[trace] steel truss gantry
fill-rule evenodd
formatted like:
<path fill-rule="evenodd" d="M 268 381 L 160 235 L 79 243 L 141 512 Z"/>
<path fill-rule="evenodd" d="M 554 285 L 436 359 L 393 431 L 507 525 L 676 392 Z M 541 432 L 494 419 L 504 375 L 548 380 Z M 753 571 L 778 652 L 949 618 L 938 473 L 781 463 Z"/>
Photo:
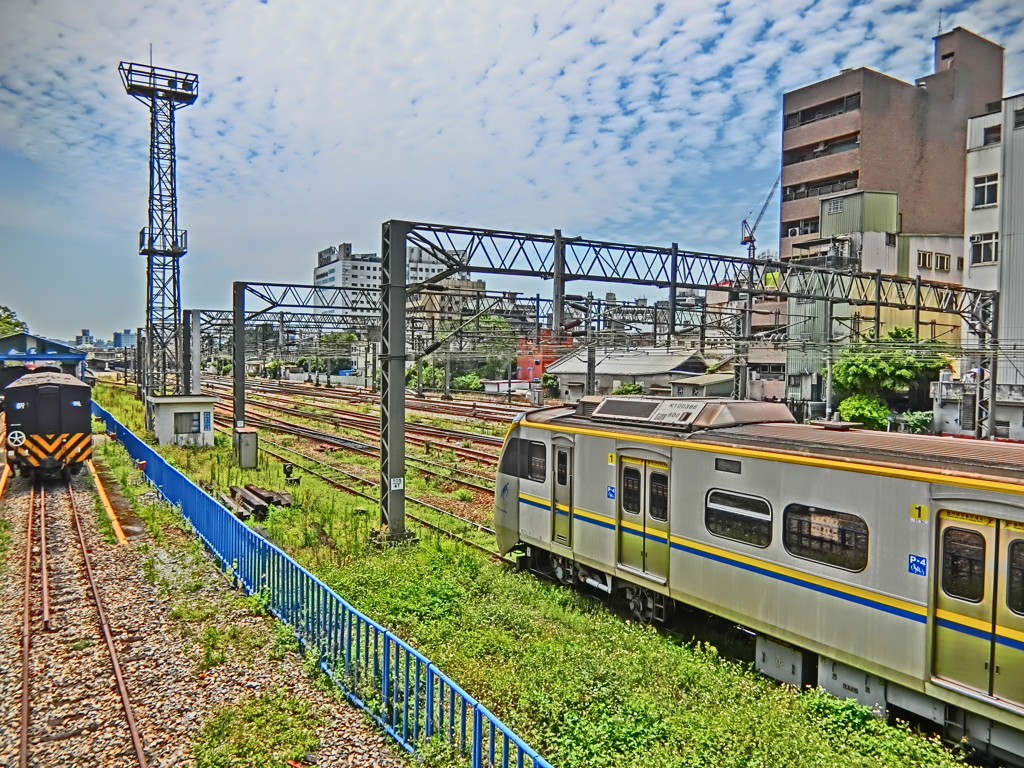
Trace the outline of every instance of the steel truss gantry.
<path fill-rule="evenodd" d="M 665 288 L 669 290 L 669 330 L 675 334 L 679 290 L 686 289 L 700 291 L 730 290 L 746 299 L 748 316 L 741 324 L 742 338 L 750 336 L 749 308 L 754 297 L 823 300 L 830 310 L 835 304 L 864 305 L 880 307 L 960 315 L 979 344 L 979 420 L 985 435 L 995 435 L 994 379 L 996 368 L 998 293 L 876 273 L 855 273 L 788 262 L 719 255 L 681 250 L 676 243 L 667 248 L 564 237 L 559 229 L 552 234 L 536 234 L 396 220 L 382 224 L 381 264 L 382 372 L 381 411 L 381 520 L 391 540 L 406 539 L 404 478 L 405 470 L 406 258 L 408 245 L 420 246 L 453 272 L 512 275 L 550 279 L 553 285 L 552 312 L 554 329 L 564 328 L 565 288 L 567 281 L 619 283 Z"/>
<path fill-rule="evenodd" d="M 175 111 L 194 103 L 198 96 L 198 75 L 136 63 L 120 62 L 119 71 L 126 92 L 149 107 L 151 119 L 149 174 L 148 223 L 140 232 L 139 253 L 147 257 L 147 286 L 144 376 L 142 386 L 144 394 L 178 394 L 182 392 L 181 367 L 180 259 L 187 252 L 187 231 L 178 229 L 176 182 Z M 150 409 L 147 404 L 147 422 L 151 421 Z"/>

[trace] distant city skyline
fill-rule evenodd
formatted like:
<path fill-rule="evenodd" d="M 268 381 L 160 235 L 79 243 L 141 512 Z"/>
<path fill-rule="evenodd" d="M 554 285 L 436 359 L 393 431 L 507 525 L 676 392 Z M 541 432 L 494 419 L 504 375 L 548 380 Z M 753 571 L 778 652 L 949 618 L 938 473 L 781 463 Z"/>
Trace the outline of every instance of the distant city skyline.
<path fill-rule="evenodd" d="M 117 0 L 100 8 L 62 0 L 10 0 L 0 11 L 0 296 L 39 335 L 71 339 L 83 328 L 119 330 L 143 324 L 145 264 L 136 247 L 146 216 L 148 117 L 145 107 L 124 94 L 116 72 L 119 60 L 148 61 L 151 41 L 155 64 L 199 73 L 200 100 L 178 117 L 180 222 L 189 232 L 190 251 L 182 261 L 183 307 L 229 307 L 231 280 L 306 281 L 325 243 L 352 241 L 355 252 L 377 252 L 382 220 L 400 218 L 547 232 L 559 226 L 566 234 L 739 254 L 739 223 L 768 191 L 780 167 L 781 93 L 852 67 L 866 66 L 909 81 L 929 70 L 942 2 L 692 3 L 520 3 L 493 9 L 464 1 L 437 7 L 403 1 L 384 6 L 226 2 L 198 7 L 160 1 L 143 8 Z M 1024 6 L 981 0 L 942 15 L 943 30 L 961 25 L 1006 47 L 1006 95 L 1024 90 Z M 759 249 L 776 250 L 778 241 L 777 197 L 758 230 Z"/>

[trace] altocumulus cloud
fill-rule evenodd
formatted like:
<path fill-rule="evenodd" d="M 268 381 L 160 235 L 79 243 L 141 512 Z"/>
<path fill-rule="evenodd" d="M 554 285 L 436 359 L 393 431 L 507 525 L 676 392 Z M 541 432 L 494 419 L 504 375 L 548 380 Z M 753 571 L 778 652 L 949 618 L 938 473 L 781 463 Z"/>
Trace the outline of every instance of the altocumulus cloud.
<path fill-rule="evenodd" d="M 69 258 L 66 243 L 79 241 L 80 279 L 66 289 L 101 284 L 133 297 L 125 304 L 94 307 L 94 326 L 138 324 L 142 268 L 131 249 L 144 217 L 148 133 L 146 109 L 124 94 L 115 70 L 119 59 L 146 61 L 152 41 L 156 64 L 199 72 L 202 98 L 178 116 L 181 215 L 193 246 L 185 265 L 185 304 L 224 306 L 230 278 L 305 280 L 316 248 L 350 239 L 361 249 L 375 249 L 381 220 L 396 217 L 547 231 L 557 226 L 575 233 L 736 253 L 738 222 L 772 182 L 778 166 L 781 93 L 850 66 L 870 66 L 909 80 L 930 71 L 931 43 L 945 1 L 655 2 L 643 1 L 478 3 L 471 0 L 286 3 L 282 1 L 83 3 L 70 0 L 7 0 L 0 9 L 0 157 L 11 172 L 0 186 L 0 231 L 5 261 L 51 244 L 56 265 Z M 1007 93 L 1024 89 L 1024 7 L 1007 0 L 960 2 L 942 23 L 963 25 L 1006 46 Z M 35 290 L 53 275 L 28 269 L 15 283 L 20 290 Z M 769 244 L 778 226 L 769 220 L 762 235 Z"/>

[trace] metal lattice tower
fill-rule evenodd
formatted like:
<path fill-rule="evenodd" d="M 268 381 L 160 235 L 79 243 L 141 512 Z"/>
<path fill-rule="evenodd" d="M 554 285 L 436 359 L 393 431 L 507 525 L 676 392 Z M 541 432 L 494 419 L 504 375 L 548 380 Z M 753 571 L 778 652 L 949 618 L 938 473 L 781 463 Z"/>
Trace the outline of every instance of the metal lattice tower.
<path fill-rule="evenodd" d="M 198 96 L 198 75 L 136 63 L 120 62 L 119 71 L 127 93 L 149 106 L 151 115 L 148 225 L 140 231 L 139 252 L 147 257 L 146 343 L 145 377 L 142 386 L 145 394 L 182 394 L 181 349 L 180 259 L 187 251 L 187 231 L 178 229 L 177 215 L 175 136 L 175 110 L 195 103 Z"/>

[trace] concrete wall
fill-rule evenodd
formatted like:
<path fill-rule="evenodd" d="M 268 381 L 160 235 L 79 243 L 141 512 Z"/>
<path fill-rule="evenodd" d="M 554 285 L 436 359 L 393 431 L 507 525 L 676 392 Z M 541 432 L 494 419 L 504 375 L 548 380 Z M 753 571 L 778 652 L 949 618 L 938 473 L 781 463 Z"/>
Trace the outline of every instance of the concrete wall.
<path fill-rule="evenodd" d="M 1002 155 L 999 192 L 1000 196 L 999 217 L 1000 248 L 998 270 L 1001 299 L 999 334 L 1003 344 L 1015 345 L 1024 350 L 1024 261 L 1024 126 L 1014 129 L 1014 111 L 1024 110 L 1024 94 L 1005 100 L 1003 104 Z M 1006 364 L 1000 364 L 999 379 L 1006 382 L 1024 383 L 1024 352 L 1010 352 Z"/>

